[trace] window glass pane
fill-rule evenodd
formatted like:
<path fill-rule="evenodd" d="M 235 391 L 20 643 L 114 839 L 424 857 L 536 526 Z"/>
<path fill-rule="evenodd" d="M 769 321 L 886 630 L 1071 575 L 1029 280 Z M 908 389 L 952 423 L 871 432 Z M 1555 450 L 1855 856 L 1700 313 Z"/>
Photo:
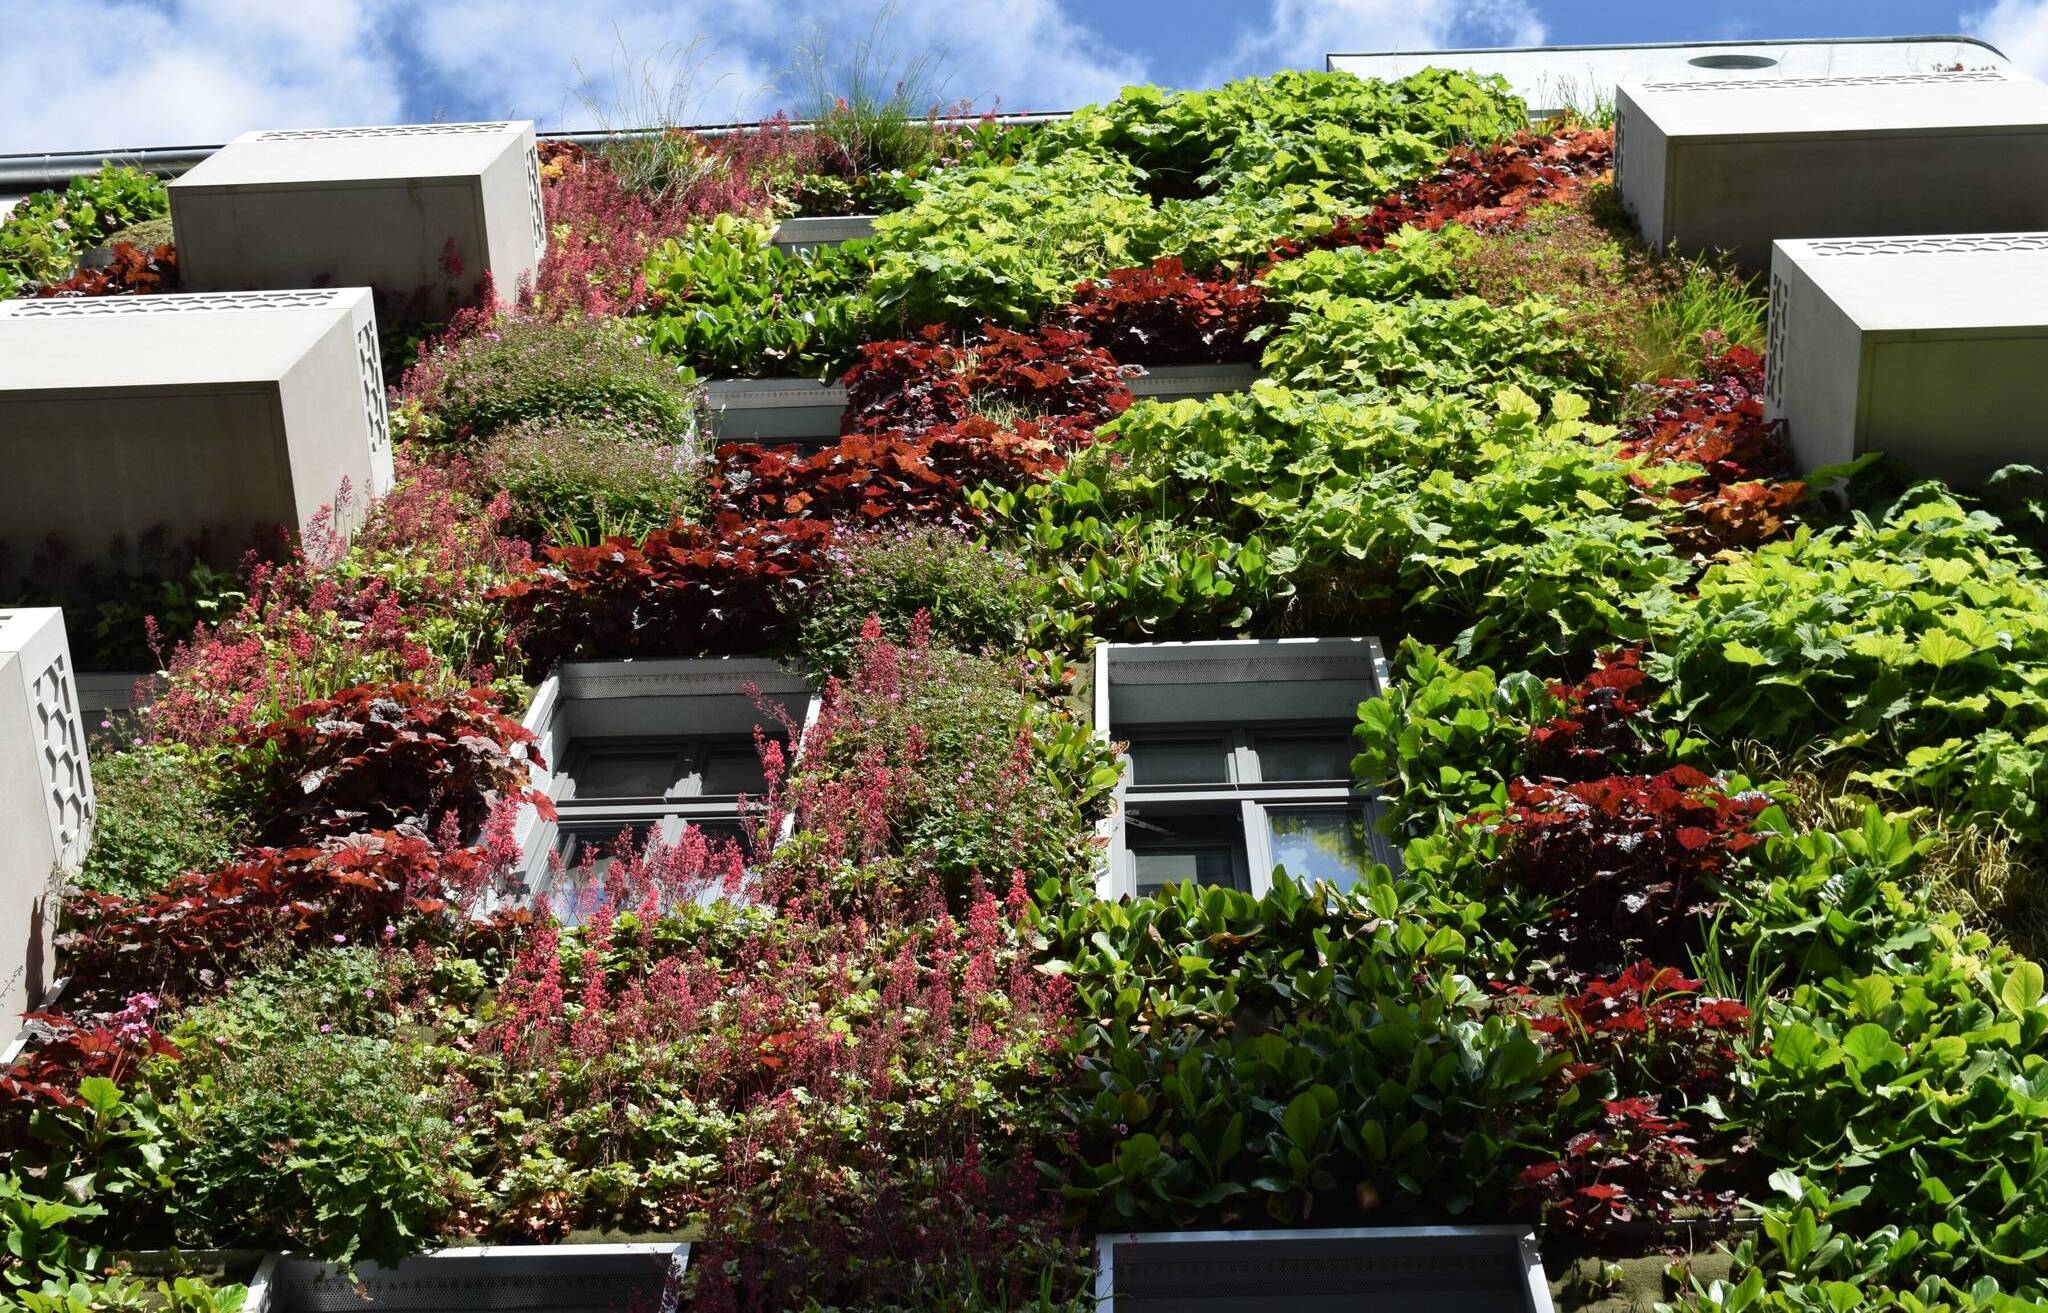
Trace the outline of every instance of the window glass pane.
<path fill-rule="evenodd" d="M 766 792 L 766 778 L 759 754 L 751 743 L 726 745 L 721 744 L 708 747 L 704 753 L 701 780 L 701 792 L 706 795 L 730 795 L 744 793 L 757 798 Z"/>
<path fill-rule="evenodd" d="M 581 925 L 595 908 L 604 890 L 606 875 L 616 861 L 622 840 L 636 849 L 644 845 L 653 829 L 653 822 L 635 822 L 624 824 L 597 824 L 559 830 L 556 847 L 562 863 L 560 875 L 546 891 L 548 910 L 564 925 Z"/>
<path fill-rule="evenodd" d="M 1348 781 L 1352 778 L 1351 761 L 1355 752 L 1350 736 L 1342 731 L 1325 734 L 1257 736 L 1254 741 L 1263 780 L 1267 782 Z"/>
<path fill-rule="evenodd" d="M 580 799 L 646 797 L 663 797 L 676 782 L 678 767 L 678 748 L 671 744 L 657 747 L 589 750 L 581 753 L 573 771 L 574 796 Z"/>
<path fill-rule="evenodd" d="M 1221 738 L 1198 739 L 1135 739 L 1130 742 L 1129 753 L 1133 769 L 1133 784 L 1141 786 L 1160 786 L 1228 783 L 1229 779 L 1227 743 Z"/>
<path fill-rule="evenodd" d="M 1267 810 L 1269 840 L 1273 861 L 1295 879 L 1306 882 L 1323 881 L 1343 890 L 1357 883 L 1372 862 L 1368 822 L 1360 810 L 1337 808 L 1272 808 Z"/>
<path fill-rule="evenodd" d="M 1205 814 L 1156 814 L 1152 808 L 1128 812 L 1125 821 L 1125 841 L 1132 858 L 1137 892 L 1142 895 L 1155 893 L 1168 883 L 1192 881 L 1199 884 L 1243 887 L 1245 868 L 1242 825 L 1235 805 L 1226 812 Z"/>

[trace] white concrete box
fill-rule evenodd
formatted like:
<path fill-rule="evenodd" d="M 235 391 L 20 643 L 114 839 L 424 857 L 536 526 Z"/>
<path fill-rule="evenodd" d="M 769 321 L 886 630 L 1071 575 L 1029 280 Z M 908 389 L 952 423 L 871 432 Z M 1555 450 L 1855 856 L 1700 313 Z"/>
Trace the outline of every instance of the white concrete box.
<path fill-rule="evenodd" d="M 1767 269 L 1773 239 L 2006 231 L 2048 227 L 2048 85 L 1995 66 L 1961 71 L 1853 76 L 1623 83 L 1616 91 L 1616 192 L 1646 240 L 1659 250 L 1725 250 L 1747 269 Z"/>
<path fill-rule="evenodd" d="M 25 562 L 53 534 L 87 560 L 104 552 L 111 541 L 163 527 L 176 543 L 206 530 L 227 531 L 230 546 L 255 527 L 281 524 L 300 531 L 320 508 L 335 504 L 345 481 L 351 493 L 339 527 L 346 531 L 370 499 L 390 489 L 393 465 L 375 319 L 368 288 L 31 300 L 0 303 L 0 467 L 0 543 L 15 562 Z"/>
<path fill-rule="evenodd" d="M 94 799 L 85 741 L 86 729 L 79 705 L 62 612 L 55 608 L 0 609 L 0 1017 L 10 1031 L 21 1012 L 40 1006 L 51 981 L 53 942 L 62 890 L 85 856 L 94 817 Z"/>
<path fill-rule="evenodd" d="M 509 299 L 536 271 L 546 236 L 533 123 L 513 121 L 245 133 L 168 185 L 183 286 L 198 291 L 364 286 L 401 302 L 423 290 L 468 298 L 489 270 L 499 299 Z"/>
<path fill-rule="evenodd" d="M 1950 482 L 1973 485 L 2004 464 L 2048 462 L 2048 421 L 2041 409 L 2043 379 L 2048 377 L 2048 232 L 1784 241 L 1774 244 L 1768 336 L 1766 417 L 1785 421 L 1796 459 L 1806 471 L 1880 450 Z"/>

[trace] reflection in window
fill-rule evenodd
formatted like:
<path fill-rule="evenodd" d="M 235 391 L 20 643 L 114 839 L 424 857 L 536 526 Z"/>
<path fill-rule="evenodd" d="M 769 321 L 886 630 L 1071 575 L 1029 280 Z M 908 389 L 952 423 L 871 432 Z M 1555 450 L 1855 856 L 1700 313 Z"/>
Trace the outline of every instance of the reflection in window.
<path fill-rule="evenodd" d="M 1356 885 L 1373 862 L 1367 817 L 1358 809 L 1333 807 L 1273 808 L 1265 811 L 1273 864 L 1286 870 L 1296 881 L 1326 882 L 1343 891 Z"/>
<path fill-rule="evenodd" d="M 1132 766 L 1134 784 L 1141 787 L 1218 784 L 1230 781 L 1228 741 L 1220 737 L 1180 739 L 1139 739 L 1131 741 L 1128 751 Z"/>
<path fill-rule="evenodd" d="M 1132 855 L 1138 893 L 1153 894 L 1172 882 L 1247 888 L 1242 824 L 1237 806 L 1233 805 L 1225 812 L 1157 814 L 1151 807 L 1127 813 L 1125 825 L 1126 844 Z"/>
<path fill-rule="evenodd" d="M 1262 779 L 1266 782 L 1350 781 L 1353 752 L 1350 737 L 1345 734 L 1279 735 L 1259 734 L 1254 740 Z"/>

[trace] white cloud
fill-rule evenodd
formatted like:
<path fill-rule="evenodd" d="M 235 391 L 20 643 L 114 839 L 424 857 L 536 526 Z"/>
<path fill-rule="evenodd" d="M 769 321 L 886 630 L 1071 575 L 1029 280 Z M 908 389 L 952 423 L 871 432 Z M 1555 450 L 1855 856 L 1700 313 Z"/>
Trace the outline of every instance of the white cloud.
<path fill-rule="evenodd" d="M 2017 67 L 2037 77 L 2048 79 L 2048 0 L 1998 0 L 1992 8 L 1964 13 L 1959 20 L 1964 31 L 1987 40 L 2004 52 Z"/>
<path fill-rule="evenodd" d="M 1529 0 L 1273 0 L 1265 27 L 1245 31 L 1230 52 L 1210 66 L 1204 80 L 1212 82 L 1243 75 L 1269 73 L 1284 68 L 1323 69 L 1326 54 L 1431 49 L 1489 45 L 1537 45 L 1545 39 L 1545 28 Z"/>
<path fill-rule="evenodd" d="M 636 112 L 648 87 L 665 96 L 680 71 L 690 71 L 680 115 L 713 122 L 800 104 L 801 81 L 787 76 L 799 44 L 818 29 L 830 60 L 872 34 L 879 0 L 570 0 L 448 0 L 420 5 L 401 0 L 115 0 L 0 1 L 0 152 L 205 143 L 251 129 L 386 123 L 426 117 L 533 117 L 554 128 L 595 126 L 573 90 L 582 81 L 618 117 Z M 903 55 L 943 47 L 946 97 L 1014 109 L 1068 108 L 1147 77 L 1143 61 L 1108 49 L 1054 0 L 896 0 L 883 34 L 882 69 L 899 66 Z"/>

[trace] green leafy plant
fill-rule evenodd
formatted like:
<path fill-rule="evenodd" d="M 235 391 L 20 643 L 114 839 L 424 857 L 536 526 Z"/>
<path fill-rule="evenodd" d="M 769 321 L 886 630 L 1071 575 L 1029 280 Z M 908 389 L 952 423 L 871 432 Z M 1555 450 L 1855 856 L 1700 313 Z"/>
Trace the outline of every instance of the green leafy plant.
<path fill-rule="evenodd" d="M 511 499 L 507 528 L 537 543 L 588 546 L 613 536 L 638 538 L 700 514 L 705 500 L 705 465 L 697 444 L 665 442 L 637 427 L 575 418 L 525 420 L 497 432 L 478 455 L 477 474 L 487 487 L 503 490 Z"/>
<path fill-rule="evenodd" d="M 74 881 L 78 887 L 108 893 L 132 895 L 152 893 L 182 873 L 225 865 L 242 836 L 243 825 L 231 784 L 207 757 L 181 744 L 137 744 L 120 751 L 94 756 L 93 779 L 97 808 L 89 852 Z"/>

